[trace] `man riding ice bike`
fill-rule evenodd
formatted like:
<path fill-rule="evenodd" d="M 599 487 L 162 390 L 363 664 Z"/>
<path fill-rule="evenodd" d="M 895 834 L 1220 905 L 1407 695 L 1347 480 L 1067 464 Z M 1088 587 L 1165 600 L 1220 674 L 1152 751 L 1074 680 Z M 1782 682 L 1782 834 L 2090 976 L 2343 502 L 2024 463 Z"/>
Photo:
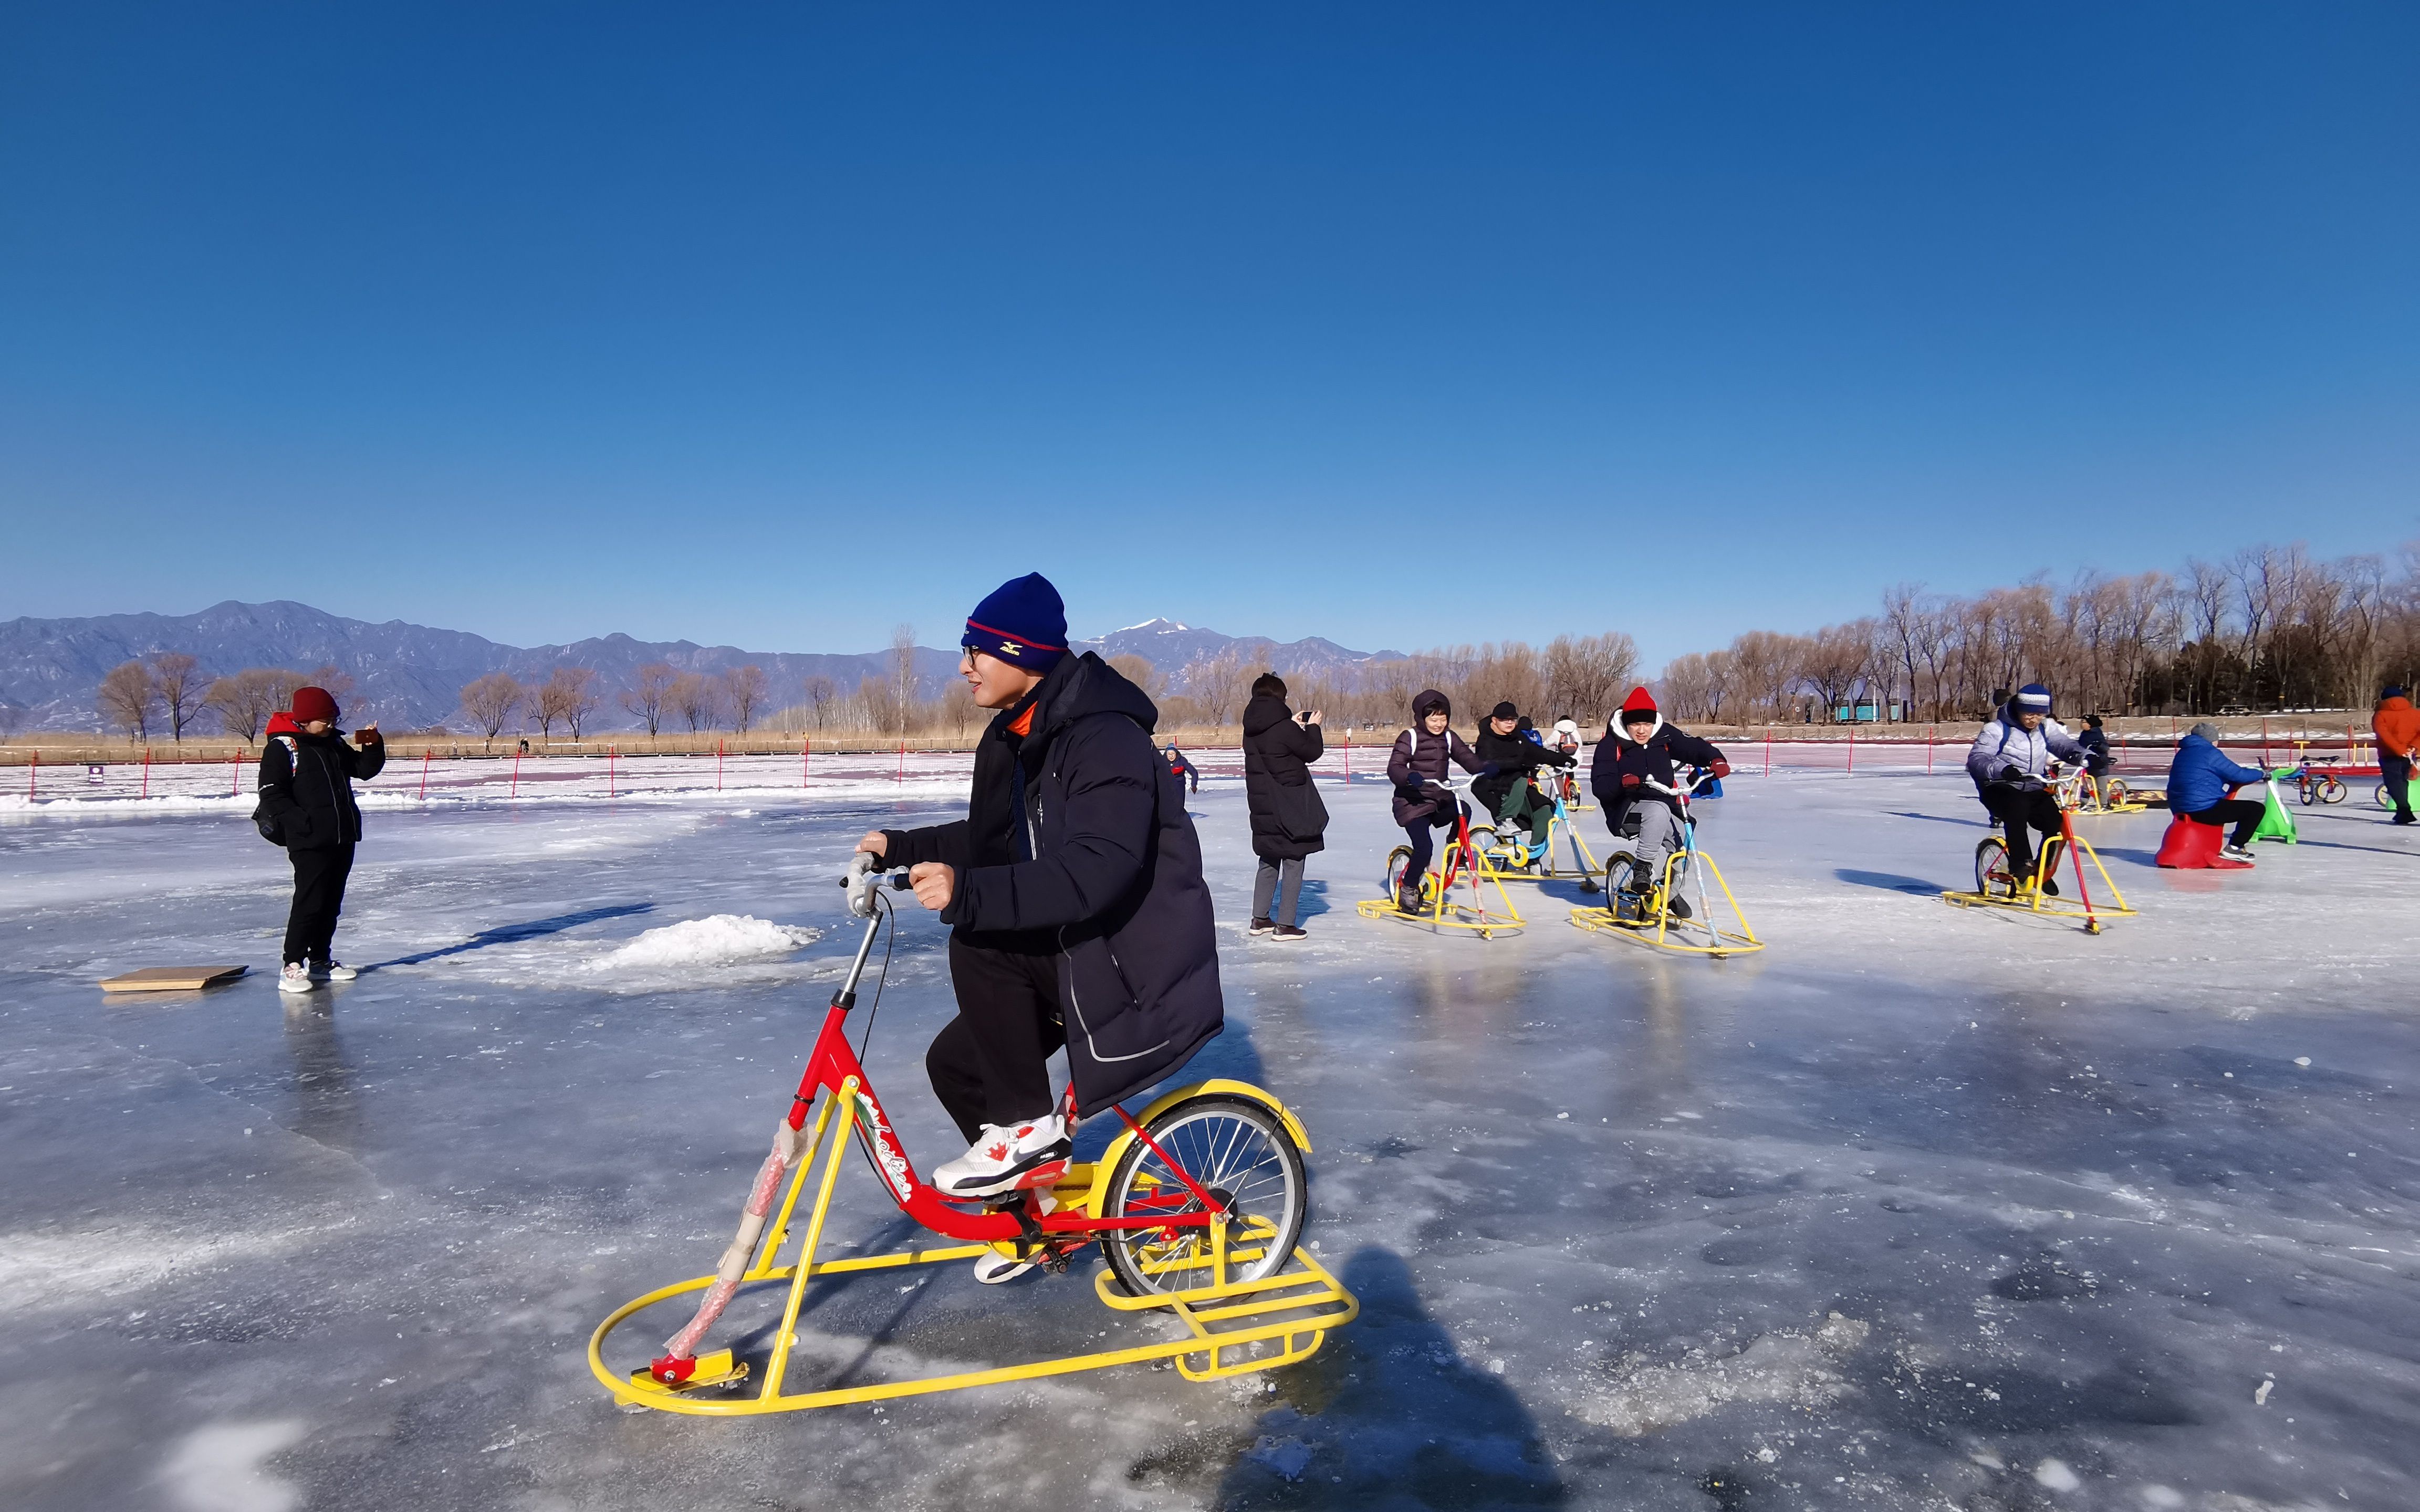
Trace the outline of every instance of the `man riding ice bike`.
<path fill-rule="evenodd" d="M 1487 805 L 1504 839 L 1527 831 L 1526 865 L 1535 865 L 1545 854 L 1554 810 L 1553 799 L 1536 786 L 1532 779 L 1542 769 L 1572 766 L 1576 759 L 1546 747 L 1518 728 L 1521 722 L 1515 706 L 1508 701 L 1497 703 L 1481 728 L 1475 752 L 1483 764 L 1494 764 L 1497 773 L 1473 781 L 1471 795 Z"/>
<path fill-rule="evenodd" d="M 2061 810 L 2049 787 L 2048 767 L 2053 759 L 2077 763 L 2086 752 L 2066 728 L 2051 718 L 2052 694 L 2042 684 L 2026 684 L 1985 723 L 1970 749 L 1965 765 L 1981 802 L 2005 829 L 2011 880 L 2021 891 L 2035 871 L 2034 831 L 2047 837 L 2062 833 Z M 2054 877 L 2041 877 L 2040 891 L 2055 896 L 2059 892 Z"/>
<path fill-rule="evenodd" d="M 970 1144 L 965 1154 L 936 1168 L 932 1183 L 950 1197 L 982 1198 L 1050 1183 L 1070 1159 L 1072 1133 L 1054 1103 L 1047 1058 L 1064 1046 L 1078 1119 L 1103 1110 L 1169 1076 L 1224 1026 L 1211 902 L 1180 780 L 1152 744 L 1156 711 L 1149 698 L 1095 655 L 1068 656 L 1063 605 L 1052 584 L 1036 573 L 996 589 L 967 620 L 960 668 L 979 706 L 997 711 L 977 745 L 968 818 L 930 827 L 870 831 L 857 845 L 891 868 L 907 867 L 916 898 L 954 928 L 947 949 L 959 1014 L 932 1041 L 926 1066 L 936 1094 Z M 1004 1281 L 1032 1265 L 994 1254 L 976 1261 L 979 1280 Z"/>

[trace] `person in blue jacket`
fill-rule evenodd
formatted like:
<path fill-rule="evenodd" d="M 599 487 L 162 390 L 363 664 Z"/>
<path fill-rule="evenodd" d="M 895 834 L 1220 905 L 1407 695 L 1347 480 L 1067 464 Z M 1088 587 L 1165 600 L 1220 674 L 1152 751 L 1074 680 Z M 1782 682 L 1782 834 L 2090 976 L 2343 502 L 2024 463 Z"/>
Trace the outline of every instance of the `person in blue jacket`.
<path fill-rule="evenodd" d="M 2249 863 L 2255 859 L 2249 844 L 2267 810 L 2264 802 L 2229 797 L 2229 788 L 2262 783 L 2267 779 L 2264 771 L 2238 764 L 2224 756 L 2216 743 L 2220 733 L 2214 725 L 2205 722 L 2195 725 L 2180 742 L 2169 771 L 2167 791 L 2170 811 L 2213 828 L 2233 824 L 2233 833 L 2221 851 L 2226 858 Z"/>

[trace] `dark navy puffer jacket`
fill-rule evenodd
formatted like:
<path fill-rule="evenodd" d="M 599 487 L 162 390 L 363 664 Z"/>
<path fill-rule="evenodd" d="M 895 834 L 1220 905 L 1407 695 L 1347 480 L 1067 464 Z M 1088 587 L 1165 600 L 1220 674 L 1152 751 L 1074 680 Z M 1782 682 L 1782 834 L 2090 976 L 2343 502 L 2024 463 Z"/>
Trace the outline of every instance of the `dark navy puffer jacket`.
<path fill-rule="evenodd" d="M 1179 784 L 1150 739 L 1157 710 L 1140 689 L 1091 653 L 1061 659 L 1027 701 L 996 716 L 978 743 L 968 821 L 886 834 L 886 866 L 945 861 L 956 871 L 953 900 L 941 916 L 970 945 L 1047 942 L 1056 947 L 1071 1075 L 1080 1116 L 1089 1116 L 1146 1088 L 1175 1071 L 1224 1026 L 1211 899 L 1202 873 L 1201 848 Z M 1026 736 L 1011 729 L 1030 706 L 1032 717 Z"/>

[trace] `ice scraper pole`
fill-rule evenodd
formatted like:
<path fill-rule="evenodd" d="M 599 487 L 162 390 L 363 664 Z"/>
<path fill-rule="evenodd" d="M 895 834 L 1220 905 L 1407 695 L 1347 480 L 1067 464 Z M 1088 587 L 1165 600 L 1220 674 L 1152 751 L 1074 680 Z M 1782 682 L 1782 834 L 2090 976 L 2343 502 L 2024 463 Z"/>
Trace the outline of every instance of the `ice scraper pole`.
<path fill-rule="evenodd" d="M 668 1385 L 689 1381 L 696 1367 L 695 1348 L 732 1301 L 751 1265 L 785 1178 L 801 1155 L 805 1119 L 815 1078 L 813 1065 L 808 1067 L 788 1114 L 777 1128 L 771 1147 L 751 1188 L 737 1232 L 718 1263 L 715 1279 L 706 1289 L 691 1320 L 666 1342 L 666 1355 L 651 1363 L 652 1375 Z M 872 855 L 858 854 L 845 881 L 849 913 L 866 921 L 866 928 L 847 975 L 832 998 L 834 1007 L 853 1008 L 857 990 L 879 925 L 877 893 L 882 882 Z M 893 886 L 906 887 L 904 873 Z"/>

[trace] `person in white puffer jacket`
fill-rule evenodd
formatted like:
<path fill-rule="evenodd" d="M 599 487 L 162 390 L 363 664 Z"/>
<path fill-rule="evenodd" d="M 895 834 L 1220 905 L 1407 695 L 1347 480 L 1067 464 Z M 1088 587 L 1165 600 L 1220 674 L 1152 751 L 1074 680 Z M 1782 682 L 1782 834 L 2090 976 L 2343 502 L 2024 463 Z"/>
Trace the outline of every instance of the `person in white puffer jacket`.
<path fill-rule="evenodd" d="M 2070 732 L 2051 717 L 2052 695 L 2041 684 L 2026 684 L 1985 723 L 1969 750 L 1965 766 L 1983 805 L 2002 825 L 2007 836 L 2011 872 L 2021 884 L 2031 876 L 2035 865 L 2032 831 L 2048 836 L 2061 831 L 2060 810 L 2047 782 L 2051 760 L 2082 761 L 2085 751 Z M 2055 882 L 2045 876 L 2042 890 L 2055 894 Z"/>

